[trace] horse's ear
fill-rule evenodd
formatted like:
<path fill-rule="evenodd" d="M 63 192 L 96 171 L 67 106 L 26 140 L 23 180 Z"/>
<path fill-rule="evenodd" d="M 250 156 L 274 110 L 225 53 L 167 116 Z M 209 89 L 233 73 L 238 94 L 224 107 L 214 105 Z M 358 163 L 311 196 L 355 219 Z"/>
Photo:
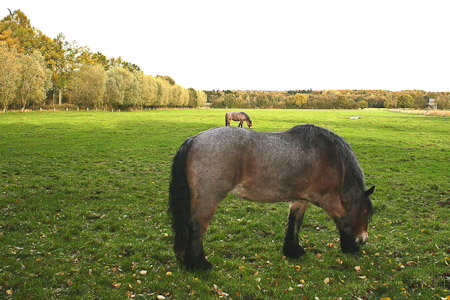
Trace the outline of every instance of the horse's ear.
<path fill-rule="evenodd" d="M 365 196 L 368 197 L 374 192 L 375 186 L 372 186 L 371 188 L 366 191 L 365 192 Z"/>

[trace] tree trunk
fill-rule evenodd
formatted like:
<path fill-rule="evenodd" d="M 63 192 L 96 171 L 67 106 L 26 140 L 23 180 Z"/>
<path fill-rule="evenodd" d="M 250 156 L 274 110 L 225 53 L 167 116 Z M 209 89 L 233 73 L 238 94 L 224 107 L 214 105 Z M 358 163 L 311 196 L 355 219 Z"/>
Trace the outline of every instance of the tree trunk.
<path fill-rule="evenodd" d="M 62 91 L 63 90 L 59 89 L 59 105 L 63 104 L 62 103 Z"/>

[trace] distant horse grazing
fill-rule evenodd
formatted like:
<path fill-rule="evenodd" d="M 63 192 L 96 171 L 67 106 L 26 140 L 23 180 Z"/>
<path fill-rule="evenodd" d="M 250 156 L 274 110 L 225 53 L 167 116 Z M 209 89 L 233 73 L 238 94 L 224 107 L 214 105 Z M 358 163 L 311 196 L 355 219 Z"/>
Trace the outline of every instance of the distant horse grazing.
<path fill-rule="evenodd" d="M 238 126 L 239 127 L 243 127 L 243 122 L 246 121 L 249 128 L 252 128 L 252 122 L 249 116 L 244 112 L 227 112 L 225 115 L 225 126 L 230 126 L 230 122 L 231 120 L 240 122 Z"/>
<path fill-rule="evenodd" d="M 177 258 L 188 268 L 211 269 L 212 265 L 206 260 L 203 248 L 203 238 L 220 202 L 230 193 L 246 199 L 258 202 L 291 202 L 283 249 L 284 254 L 289 257 L 299 257 L 305 253 L 304 249 L 299 245 L 298 234 L 308 202 L 314 204 L 322 208 L 334 221 L 339 231 L 342 251 L 346 253 L 355 253 L 359 251 L 358 242 L 365 243 L 368 239 L 368 223 L 372 213 L 372 206 L 369 196 L 373 193 L 375 186 L 366 191 L 363 172 L 349 144 L 339 136 L 323 128 L 308 124 L 296 126 L 286 132 L 272 133 L 256 132 L 235 127 L 218 127 L 200 133 L 186 140 L 179 149 L 173 161 L 169 195 L 169 210 L 172 215 L 172 223 L 174 234 L 174 250 Z"/>

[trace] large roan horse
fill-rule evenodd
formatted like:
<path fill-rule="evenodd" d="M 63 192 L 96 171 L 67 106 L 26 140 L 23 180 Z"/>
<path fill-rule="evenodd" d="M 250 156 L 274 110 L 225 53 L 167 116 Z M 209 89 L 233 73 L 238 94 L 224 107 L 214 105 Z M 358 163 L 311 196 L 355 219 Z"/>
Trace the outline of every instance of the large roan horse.
<path fill-rule="evenodd" d="M 369 196 L 373 193 L 375 186 L 366 191 L 363 172 L 350 146 L 344 139 L 326 129 L 309 124 L 296 126 L 288 131 L 276 133 L 263 133 L 235 127 L 218 127 L 200 133 L 186 140 L 179 149 L 173 161 L 169 200 L 169 211 L 172 215 L 174 238 L 174 251 L 179 261 L 189 268 L 209 269 L 213 266 L 206 260 L 202 240 L 220 202 L 230 193 L 257 202 L 290 202 L 288 221 L 284 242 L 283 251 L 287 257 L 299 257 L 305 253 L 298 241 L 298 234 L 308 202 L 321 207 L 334 221 L 339 231 L 341 248 L 344 253 L 355 253 L 359 251 L 358 243 L 365 243 L 368 239 L 368 223 L 372 213 L 372 206 Z"/>
<path fill-rule="evenodd" d="M 247 122 L 248 127 L 251 128 L 252 128 L 252 122 L 249 116 L 244 112 L 227 112 L 225 115 L 225 126 L 230 126 L 230 122 L 231 120 L 240 122 L 238 126 L 239 127 L 243 127 L 243 123 L 244 121 Z"/>

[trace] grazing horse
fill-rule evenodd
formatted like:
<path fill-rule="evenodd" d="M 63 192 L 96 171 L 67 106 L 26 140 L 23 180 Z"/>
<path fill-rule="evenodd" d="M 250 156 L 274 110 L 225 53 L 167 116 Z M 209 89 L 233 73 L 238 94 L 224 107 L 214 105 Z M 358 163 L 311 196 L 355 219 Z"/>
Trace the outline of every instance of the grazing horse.
<path fill-rule="evenodd" d="M 246 121 L 249 128 L 252 128 L 252 122 L 249 116 L 244 112 L 227 112 L 225 115 L 225 126 L 230 126 L 230 122 L 231 120 L 240 122 L 238 126 L 239 127 L 243 127 L 243 122 Z"/>
<path fill-rule="evenodd" d="M 308 124 L 296 126 L 286 132 L 270 133 L 257 132 L 235 127 L 219 127 L 204 131 L 186 140 L 180 148 L 174 158 L 169 193 L 169 211 L 172 215 L 172 225 L 174 233 L 174 251 L 179 261 L 189 268 L 211 269 L 212 265 L 206 260 L 203 248 L 203 238 L 220 202 L 230 193 L 246 199 L 258 202 L 290 202 L 288 220 L 283 249 L 284 254 L 289 257 L 298 257 L 306 253 L 299 244 L 298 235 L 305 211 L 309 203 L 319 206 L 333 219 L 340 233 L 341 250 L 345 253 L 355 253 L 359 251 L 358 243 L 365 243 L 368 238 L 368 223 L 372 213 L 372 205 L 369 198 L 375 187 L 366 191 L 363 172 L 350 146 L 344 139 L 326 129 Z"/>

